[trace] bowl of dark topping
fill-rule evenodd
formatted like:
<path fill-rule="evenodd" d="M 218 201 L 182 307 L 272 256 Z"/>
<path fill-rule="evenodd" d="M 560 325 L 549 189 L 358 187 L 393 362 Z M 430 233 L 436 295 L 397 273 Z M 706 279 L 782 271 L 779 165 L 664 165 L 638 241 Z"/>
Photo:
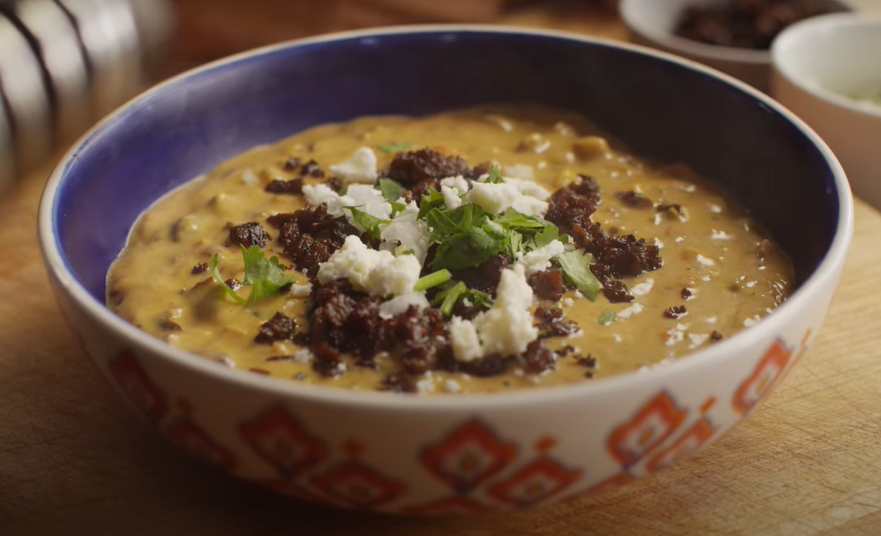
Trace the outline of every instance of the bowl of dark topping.
<path fill-rule="evenodd" d="M 799 21 L 822 15 L 851 11 L 850 5 L 841 0 L 621 0 L 620 13 L 629 29 L 632 41 L 673 53 L 706 64 L 742 80 L 764 91 L 769 88 L 770 62 L 770 47 L 777 35 L 787 27 Z"/>
<path fill-rule="evenodd" d="M 39 239 L 54 289 L 88 356 L 129 405 L 184 451 L 238 478 L 294 498 L 327 506 L 414 515 L 462 514 L 531 508 L 608 490 L 663 470 L 711 443 L 755 409 L 796 364 L 820 326 L 835 290 L 852 232 L 852 202 L 844 173 L 826 145 L 792 113 L 747 85 L 671 55 L 562 33 L 475 26 L 429 26 L 342 33 L 260 49 L 190 71 L 143 94 L 86 134 L 53 172 L 41 201 Z"/>

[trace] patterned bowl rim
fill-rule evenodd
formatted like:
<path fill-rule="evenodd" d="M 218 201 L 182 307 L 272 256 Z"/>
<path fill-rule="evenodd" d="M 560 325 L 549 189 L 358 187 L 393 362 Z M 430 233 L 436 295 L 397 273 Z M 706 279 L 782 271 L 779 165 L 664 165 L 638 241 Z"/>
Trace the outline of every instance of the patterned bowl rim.
<path fill-rule="evenodd" d="M 570 32 L 472 24 L 433 24 L 340 32 L 263 47 L 216 61 L 178 75 L 154 87 L 117 109 L 80 138 L 61 160 L 48 179 L 39 205 L 38 238 L 47 269 L 59 288 L 89 317 L 120 340 L 128 341 L 132 347 L 232 386 L 251 389 L 289 399 L 299 399 L 346 406 L 370 407 L 395 411 L 420 411 L 471 410 L 561 402 L 576 396 L 602 396 L 606 393 L 662 383 L 695 367 L 710 371 L 716 363 L 742 355 L 757 342 L 774 339 L 800 310 L 806 309 L 836 285 L 853 232 L 853 201 L 844 171 L 831 150 L 810 127 L 769 96 L 734 78 L 690 60 L 644 47 L 588 37 Z M 406 34 L 449 34 L 453 33 L 486 33 L 513 36 L 528 36 L 573 41 L 596 47 L 604 47 L 650 57 L 695 71 L 734 87 L 790 123 L 820 151 L 832 173 L 839 200 L 839 215 L 833 240 L 826 254 L 814 271 L 789 299 L 760 322 L 715 345 L 689 354 L 671 362 L 606 378 L 566 385 L 508 392 L 400 398 L 397 394 L 315 386 L 254 374 L 222 366 L 196 354 L 179 349 L 151 336 L 125 321 L 92 296 L 71 272 L 54 231 L 53 222 L 58 192 L 72 162 L 87 143 L 113 122 L 123 120 L 127 109 L 147 103 L 162 90 L 197 74 L 234 67 L 241 62 L 292 48 L 332 42 Z"/>

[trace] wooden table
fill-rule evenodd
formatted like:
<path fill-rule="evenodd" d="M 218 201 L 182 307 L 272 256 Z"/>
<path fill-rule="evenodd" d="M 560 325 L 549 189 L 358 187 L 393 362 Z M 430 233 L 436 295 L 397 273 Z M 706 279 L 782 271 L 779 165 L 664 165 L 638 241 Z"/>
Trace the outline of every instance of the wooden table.
<path fill-rule="evenodd" d="M 0 536 L 173 534 L 217 536 L 303 534 L 448 536 L 501 534 L 594 535 L 881 535 L 881 346 L 877 337 L 881 318 L 881 247 L 881 214 L 857 201 L 856 233 L 844 276 L 828 319 L 808 354 L 766 404 L 712 447 L 664 473 L 613 492 L 570 504 L 527 513 L 428 520 L 340 512 L 303 505 L 239 482 L 193 462 L 129 413 L 93 368 L 72 337 L 52 297 L 34 238 L 37 199 L 49 167 L 26 179 L 0 206 Z M 569 16 L 527 8 L 508 18 L 537 25 L 575 25 Z M 607 35 L 620 34 L 620 25 L 589 22 Z"/>

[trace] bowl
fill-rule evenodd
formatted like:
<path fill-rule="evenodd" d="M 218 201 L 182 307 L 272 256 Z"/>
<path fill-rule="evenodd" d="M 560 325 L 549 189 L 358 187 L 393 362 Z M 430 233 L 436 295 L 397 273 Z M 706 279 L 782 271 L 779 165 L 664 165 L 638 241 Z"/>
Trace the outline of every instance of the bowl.
<path fill-rule="evenodd" d="M 629 30 L 630 38 L 633 42 L 676 54 L 720 70 L 745 82 L 763 91 L 768 91 L 770 82 L 771 58 L 770 51 L 728 47 L 705 44 L 676 36 L 675 30 L 682 14 L 688 7 L 726 4 L 733 0 L 621 0 L 619 12 Z M 851 7 L 845 2 L 837 0 L 822 0 L 831 10 L 844 11 L 851 11 Z"/>
<path fill-rule="evenodd" d="M 881 18 L 849 14 L 823 16 L 794 25 L 780 35 L 772 50 L 774 66 L 772 93 L 775 98 L 806 121 L 831 147 L 843 165 L 855 194 L 877 208 L 881 208 L 881 152 L 878 147 L 881 136 L 881 102 L 876 106 L 858 102 L 850 97 L 871 88 L 881 93 L 881 66 L 876 55 L 881 49 Z"/>
<path fill-rule="evenodd" d="M 617 487 L 666 468 L 712 442 L 755 408 L 795 365 L 821 324 L 839 278 L 852 229 L 852 202 L 844 174 L 828 147 L 798 118 L 750 87 L 702 66 L 653 51 L 556 32 L 476 26 L 429 26 L 342 33 L 264 48 L 205 66 L 164 83 L 119 109 L 78 142 L 52 174 L 40 205 L 39 236 L 49 275 L 63 310 L 95 364 L 134 409 L 182 448 L 237 477 L 298 498 L 326 505 L 403 514 L 471 513 L 545 505 Z M 172 347 L 124 322 L 104 306 L 105 274 L 137 216 L 161 195 L 234 155 L 317 124 L 372 114 L 423 114 L 484 103 L 532 101 L 584 113 L 646 158 L 685 162 L 728 189 L 775 235 L 796 266 L 797 289 L 789 301 L 751 328 L 675 362 L 616 377 L 569 386 L 498 394 L 426 397 L 322 388 L 241 372 Z"/>

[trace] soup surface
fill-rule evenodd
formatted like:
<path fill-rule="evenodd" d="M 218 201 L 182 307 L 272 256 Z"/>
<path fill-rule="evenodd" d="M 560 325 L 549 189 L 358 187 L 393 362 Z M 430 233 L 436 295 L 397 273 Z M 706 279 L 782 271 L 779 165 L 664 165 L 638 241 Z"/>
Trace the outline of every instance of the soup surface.
<path fill-rule="evenodd" d="M 519 106 L 476 108 L 417 118 L 397 116 L 365 117 L 346 123 L 320 126 L 238 156 L 165 196 L 141 216 L 108 276 L 107 304 L 125 320 L 170 344 L 242 370 L 304 382 L 354 389 L 428 393 L 490 392 L 586 381 L 660 364 L 716 342 L 754 324 L 785 300 L 792 287 L 792 268 L 787 257 L 732 199 L 682 166 L 656 166 L 628 153 L 580 116 L 542 108 Z"/>

